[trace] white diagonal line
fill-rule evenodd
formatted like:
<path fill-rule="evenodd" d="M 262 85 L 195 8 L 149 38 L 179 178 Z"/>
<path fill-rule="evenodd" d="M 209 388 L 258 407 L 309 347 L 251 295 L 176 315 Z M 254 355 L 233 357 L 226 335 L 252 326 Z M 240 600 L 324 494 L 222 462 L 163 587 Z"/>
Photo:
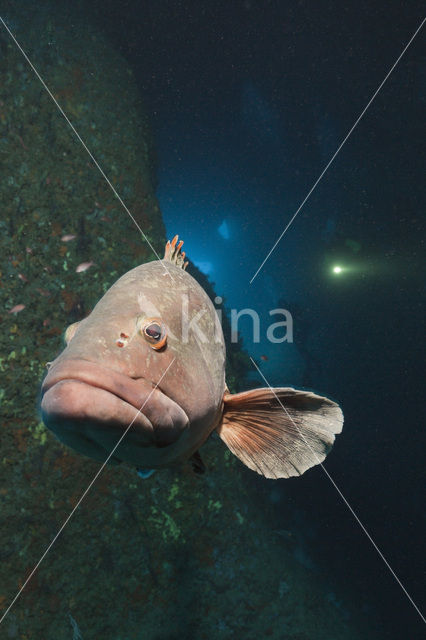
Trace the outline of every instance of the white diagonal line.
<path fill-rule="evenodd" d="M 88 486 L 74 507 L 41 557 L 6 610 L 0 619 L 0 624 L 1 624 L 20 595 L 54 544 L 89 491 L 116 450 L 130 429 L 136 419 L 152 395 L 159 385 L 169 369 L 175 360 L 174 358 L 167 367 L 160 379 L 156 384 L 122 435 Z"/>
<path fill-rule="evenodd" d="M 50 97 L 60 112 L 63 116 L 75 135 L 82 145 L 92 160 L 120 203 L 136 226 L 151 249 L 159 261 L 161 261 L 168 275 L 173 279 L 171 274 L 153 246 L 130 211 L 96 159 L 85 143 L 76 129 L 60 105 L 34 65 L 7 25 L 2 17 L 0 17 L 1 22 L 35 74 Z"/>
<path fill-rule="evenodd" d="M 311 195 L 346 142 L 366 112 L 397 65 L 421 29 L 426 19 L 424 18 L 388 72 L 383 80 L 380 84 L 355 122 L 346 135 L 325 167 L 298 208 L 258 268 L 249 282 L 251 284 L 254 280 L 293 222 Z"/>
<path fill-rule="evenodd" d="M 386 559 L 360 519 L 331 476 L 306 440 L 303 433 L 295 423 L 285 407 L 282 403 L 254 360 L 251 356 L 250 359 L 260 375 L 279 403 L 281 407 L 298 431 L 307 446 L 311 451 L 317 461 L 317 463 L 322 469 L 357 522 L 389 570 L 424 623 L 426 623 L 426 620 L 422 613 Z"/>

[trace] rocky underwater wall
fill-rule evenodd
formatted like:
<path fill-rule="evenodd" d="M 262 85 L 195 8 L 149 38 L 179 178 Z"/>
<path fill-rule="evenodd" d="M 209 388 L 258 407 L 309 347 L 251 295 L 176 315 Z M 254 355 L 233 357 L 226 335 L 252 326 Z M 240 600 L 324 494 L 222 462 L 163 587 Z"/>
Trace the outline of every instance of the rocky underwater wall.
<path fill-rule="evenodd" d="M 130 468 L 105 468 L 2 623 L 0 635 L 5 638 L 70 640 L 78 638 L 102 640 L 247 638 L 306 639 L 369 638 L 368 633 L 333 596 L 321 576 L 298 559 L 291 533 L 273 531 L 271 507 L 252 492 L 251 475 L 214 436 L 202 449 L 208 473 L 196 477 L 189 464 L 180 471 L 162 470 L 144 482 Z M 130 218 L 4 27 L 0 24 L 0 158 L 1 168 L 0 269 L 0 373 L 1 422 L 0 441 L 0 618 L 99 469 L 99 464 L 64 448 L 42 424 L 38 414 L 39 387 L 47 363 L 60 351 L 65 326 L 85 316 L 104 292 L 126 270 L 155 257 Z M 147 119 L 129 67 L 98 31 L 65 5 L 44 3 L 41 9 L 22 2 L 19 9 L 8 3 L 2 16 L 159 255 L 163 255 L 165 230 L 153 187 L 155 156 Z M 229 372 L 233 388 L 240 386 L 247 358 L 234 346 Z"/>

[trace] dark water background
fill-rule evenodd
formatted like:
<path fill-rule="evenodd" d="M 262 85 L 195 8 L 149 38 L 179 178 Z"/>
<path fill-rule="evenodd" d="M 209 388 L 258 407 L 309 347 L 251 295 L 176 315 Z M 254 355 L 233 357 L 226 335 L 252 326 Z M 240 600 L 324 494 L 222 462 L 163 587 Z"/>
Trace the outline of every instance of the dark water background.
<path fill-rule="evenodd" d="M 190 257 L 206 272 L 229 308 L 254 308 L 266 323 L 269 310 L 281 305 L 293 312 L 295 345 L 288 345 L 252 344 L 247 323 L 242 328 L 245 349 L 258 361 L 270 384 L 306 386 L 338 400 L 345 412 L 345 427 L 325 465 L 342 496 L 318 467 L 301 478 L 274 486 L 253 474 L 251 482 L 261 510 L 265 498 L 277 506 L 276 530 L 296 530 L 310 549 L 309 562 L 334 583 L 337 601 L 340 589 L 353 593 L 353 606 L 382 626 L 383 636 L 393 640 L 423 638 L 425 627 L 419 615 L 344 502 L 343 494 L 417 606 L 424 611 L 424 374 L 423 364 L 424 310 L 424 112 L 426 96 L 424 29 L 416 38 L 294 222 L 252 284 L 248 282 L 423 19 L 421 3 L 317 2 L 147 2 L 110 0 L 82 5 L 80 10 L 109 36 L 133 69 L 150 116 L 157 146 L 157 192 L 169 237 L 178 232 L 185 240 Z M 348 268 L 338 277 L 330 272 L 334 263 Z"/>
<path fill-rule="evenodd" d="M 296 305 L 295 334 L 297 352 L 282 349 L 278 361 L 265 345 L 244 344 L 251 355 L 270 354 L 262 369 L 272 384 L 302 383 L 337 398 L 344 408 L 347 425 L 325 466 L 416 603 L 424 603 L 424 378 L 422 369 L 424 245 L 421 232 L 424 215 L 424 111 L 426 95 L 424 33 L 419 34 L 253 284 L 247 283 L 422 20 L 421 3 L 249 2 L 154 3 L 139 12 L 137 2 L 108 3 L 107 13 L 97 15 L 134 67 L 150 108 L 158 146 L 158 192 L 168 233 L 180 232 L 198 261 L 206 263 L 219 294 L 225 294 L 229 306 L 271 309 L 283 298 L 290 310 Z M 341 584 L 351 583 L 380 618 L 389 638 L 420 638 L 424 632 L 423 622 L 327 478 L 318 470 L 286 485 L 283 522 L 290 511 L 301 527 L 312 533 L 314 559 Z M 358 269 L 337 280 L 328 271 L 333 257 Z M 230 237 L 227 241 L 216 230 L 227 219 Z M 355 254 L 344 242 L 353 238 L 361 247 Z M 253 477 L 254 489 L 262 484 Z"/>
<path fill-rule="evenodd" d="M 273 309 L 281 299 L 294 314 L 296 350 L 284 347 L 276 358 L 266 343 L 253 346 L 247 336 L 245 347 L 253 355 L 269 354 L 261 368 L 272 384 L 302 383 L 337 398 L 344 408 L 347 425 L 325 466 L 415 602 L 424 603 L 424 379 L 422 368 L 423 308 L 424 122 L 426 87 L 424 33 L 419 34 L 253 284 L 247 283 L 422 20 L 421 3 L 318 2 L 217 2 L 151 3 L 139 10 L 139 2 L 110 2 L 96 16 L 134 67 L 150 109 L 158 147 L 158 194 L 169 235 L 179 231 L 191 249 L 191 255 L 203 265 L 231 308 Z M 340 584 L 350 584 L 375 615 L 379 615 L 388 638 L 421 638 L 425 628 L 419 616 L 326 476 L 319 470 L 286 484 L 282 503 L 283 523 L 290 515 L 312 538 L 314 560 Z M 339 279 L 329 274 L 333 259 L 352 266 L 354 271 Z M 217 227 L 227 220 L 230 238 L 222 238 Z M 346 243 L 347 238 L 359 244 L 357 253 Z M 253 485 L 261 492 L 261 482 L 254 476 Z"/>

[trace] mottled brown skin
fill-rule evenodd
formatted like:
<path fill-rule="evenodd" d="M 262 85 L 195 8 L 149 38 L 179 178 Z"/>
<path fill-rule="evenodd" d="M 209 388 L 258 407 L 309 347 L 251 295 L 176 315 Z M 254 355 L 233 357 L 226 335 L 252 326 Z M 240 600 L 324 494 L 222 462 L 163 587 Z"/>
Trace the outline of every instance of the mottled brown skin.
<path fill-rule="evenodd" d="M 137 416 L 133 425 L 115 452 L 111 462 L 123 461 L 139 467 L 154 469 L 178 464 L 187 459 L 198 449 L 221 420 L 225 387 L 225 349 L 222 331 L 214 308 L 206 293 L 188 273 L 171 262 L 156 261 L 139 266 L 122 276 L 106 293 L 97 304 L 90 315 L 69 332 L 72 337 L 64 350 L 52 363 L 43 383 L 41 409 L 44 422 L 63 442 L 80 452 L 101 461 L 105 460 L 131 421 Z M 144 318 L 160 317 L 168 332 L 167 345 L 157 352 L 139 331 Z M 204 344 L 195 331 L 188 330 L 188 341 L 182 339 L 182 303 L 188 300 L 188 320 L 200 312 L 204 313 L 197 323 L 207 340 Z M 117 343 L 121 333 L 129 337 L 121 348 Z"/>
<path fill-rule="evenodd" d="M 176 465 L 193 456 L 194 470 L 201 472 L 205 467 L 196 452 L 214 428 L 229 448 L 247 467 L 268 478 L 283 478 L 299 475 L 324 460 L 343 424 L 343 413 L 335 402 L 308 391 L 283 387 L 254 389 L 234 395 L 227 392 L 224 376 L 225 366 L 225 346 L 220 323 L 210 299 L 194 279 L 186 273 L 185 253 L 181 251 L 183 243 L 176 235 L 166 246 L 164 260 L 139 266 L 121 277 L 98 303 L 88 318 L 68 328 L 65 334 L 67 347 L 51 365 L 42 387 L 41 409 L 44 422 L 66 444 L 95 459 L 112 463 L 126 462 L 138 467 L 152 469 Z"/>

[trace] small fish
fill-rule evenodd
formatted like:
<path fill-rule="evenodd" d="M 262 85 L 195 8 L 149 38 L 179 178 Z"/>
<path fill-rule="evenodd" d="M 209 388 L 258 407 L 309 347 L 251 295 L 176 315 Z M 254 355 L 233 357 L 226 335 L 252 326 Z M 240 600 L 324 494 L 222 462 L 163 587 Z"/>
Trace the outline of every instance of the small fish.
<path fill-rule="evenodd" d="M 10 309 L 8 313 L 17 313 L 25 309 L 25 305 L 23 304 L 17 304 L 11 309 Z"/>
<path fill-rule="evenodd" d="M 28 280 L 24 274 L 20 273 L 18 273 L 18 278 L 22 281 L 26 283 L 28 282 Z"/>
<path fill-rule="evenodd" d="M 66 234 L 62 236 L 61 239 L 62 242 L 69 242 L 73 240 L 77 237 L 75 234 Z"/>
<path fill-rule="evenodd" d="M 324 460 L 343 424 L 343 415 L 337 403 L 313 393 L 284 387 L 254 389 L 235 394 L 230 393 L 225 380 L 225 345 L 221 326 L 214 306 L 207 294 L 194 278 L 185 271 L 187 264 L 181 242 L 176 235 L 166 246 L 164 259 L 143 264 L 124 274 L 105 294 L 86 318 L 68 327 L 65 333 L 66 348 L 51 364 L 42 385 L 41 414 L 44 422 L 62 442 L 83 454 L 100 461 L 105 461 L 131 422 L 131 427 L 109 460 L 109 464 L 127 463 L 138 469 L 141 476 L 147 476 L 151 470 L 179 465 L 190 460 L 195 471 L 202 474 L 204 466 L 198 451 L 212 432 L 216 431 L 227 446 L 249 468 L 269 478 L 282 478 L 299 475 Z"/>
<path fill-rule="evenodd" d="M 90 268 L 91 267 L 95 265 L 95 263 L 91 261 L 89 262 L 84 262 L 78 265 L 75 270 L 77 273 L 84 272 Z"/>
<path fill-rule="evenodd" d="M 268 361 L 268 357 L 265 355 L 261 355 L 260 358 L 264 361 Z"/>

